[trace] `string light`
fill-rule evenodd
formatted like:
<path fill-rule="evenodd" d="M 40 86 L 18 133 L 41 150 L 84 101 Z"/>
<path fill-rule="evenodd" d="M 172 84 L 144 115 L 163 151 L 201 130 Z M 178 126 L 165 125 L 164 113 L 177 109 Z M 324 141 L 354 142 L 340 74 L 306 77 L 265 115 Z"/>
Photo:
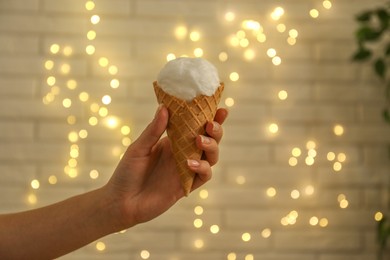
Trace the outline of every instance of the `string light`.
<path fill-rule="evenodd" d="M 241 25 L 242 30 L 237 31 L 230 39 L 232 46 L 243 48 L 243 58 L 248 61 L 254 60 L 257 55 L 252 45 L 252 38 L 263 44 L 267 38 L 260 23 L 254 20 L 242 20 Z M 107 107 L 94 103 L 90 107 L 91 113 L 97 113 L 103 118 L 99 119 L 95 116 L 90 116 L 88 122 L 90 126 L 98 125 L 99 120 L 111 129 L 120 127 L 119 117 L 110 116 Z M 201 36 L 199 31 L 188 32 L 187 26 L 181 25 L 175 28 L 175 36 L 179 41 L 187 38 L 193 42 L 200 42 Z M 70 149 L 70 158 L 66 167 L 67 175 L 75 177 L 78 173 L 77 166 L 80 153 L 78 149 Z M 50 103 L 61 92 L 54 76 L 50 76 L 51 80 L 47 82 L 51 90 L 43 99 L 44 103 Z M 65 76 L 73 71 L 68 63 L 56 64 L 51 60 L 47 60 L 44 65 L 46 71 L 51 71 L 55 67 Z M 67 57 L 73 54 L 73 48 L 69 46 L 62 47 L 53 43 L 50 47 L 50 54 L 62 54 Z M 89 133 L 85 128 L 69 133 L 68 138 L 73 146 L 80 139 L 86 139 Z M 106 57 L 101 57 L 98 61 L 99 66 L 106 68 L 108 73 L 113 76 L 118 74 L 118 68 L 110 63 Z M 338 160 L 333 164 L 339 165 L 346 160 L 346 154 L 329 152 L 326 157 L 330 161 Z M 292 211 L 281 220 L 281 224 L 292 225 L 296 223 L 298 216 L 297 211 Z M 267 55 L 272 61 L 273 65 L 277 66 L 282 63 L 282 59 L 273 48 L 268 48 Z M 125 147 L 131 143 L 129 126 L 121 126 L 120 131 L 123 136 L 122 143 Z M 317 154 L 315 149 L 316 144 L 312 140 L 314 147 L 310 149 L 307 143 L 308 155 L 305 159 L 307 165 L 312 165 Z M 290 166 L 298 165 L 298 159 L 302 153 L 299 147 L 294 147 L 289 162 Z M 271 19 L 277 21 L 281 19 L 286 11 L 281 7 L 276 7 L 271 14 Z M 294 45 L 298 36 L 298 30 L 292 29 L 288 31 L 288 44 Z M 313 223 L 322 227 L 328 226 L 328 219 L 313 216 Z M 81 102 L 86 102 L 90 100 L 90 94 L 86 92 L 79 92 L 78 97 Z M 225 13 L 224 18 L 227 22 L 233 22 L 236 18 L 236 14 L 230 11 Z M 340 125 L 335 125 L 333 131 L 336 136 L 344 135 L 344 128 Z M 96 40 L 97 35 L 95 30 L 89 30 L 85 37 L 90 41 Z M 85 47 L 86 54 L 91 55 L 95 54 L 97 48 L 91 44 Z M 226 62 L 229 58 L 228 52 L 221 52 L 218 56 L 219 62 Z M 102 105 L 109 105 L 112 101 L 109 93 L 101 98 Z M 281 100 L 286 100 L 288 96 L 287 90 L 279 90 L 277 97 Z M 202 48 L 198 47 L 193 50 L 194 57 L 201 57 L 205 54 Z M 283 23 L 277 23 L 276 30 L 280 33 L 286 32 L 287 26 Z M 275 187 L 269 187 L 266 191 L 267 196 L 271 198 L 277 194 Z M 70 108 L 74 99 L 67 98 L 62 99 L 64 108 Z M 193 246 L 199 249 L 204 247 L 204 239 L 196 239 Z M 119 80 L 111 78 L 109 86 L 113 89 L 119 88 Z M 311 196 L 314 192 L 314 188 L 311 184 L 304 189 L 304 194 Z M 95 9 L 95 3 L 88 0 L 85 4 L 86 10 L 91 11 Z M 271 229 L 266 228 L 261 231 L 262 238 L 267 238 L 271 236 Z M 232 72 L 228 78 L 233 82 L 238 81 L 240 77 L 237 72 Z M 75 90 L 78 82 L 69 80 L 67 84 L 68 90 Z M 236 177 L 236 184 L 242 185 L 246 183 L 245 176 L 240 175 Z M 92 180 L 99 178 L 99 172 L 95 169 L 88 172 Z M 202 219 L 198 218 L 194 220 L 194 228 L 201 228 L 204 224 Z M 143 259 L 149 259 L 151 253 L 147 250 L 142 250 L 139 255 Z M 99 24 L 100 16 L 95 14 L 90 17 L 91 24 Z M 204 211 L 203 206 L 195 206 L 194 213 L 198 216 L 202 215 Z M 229 107 L 234 106 L 234 97 L 227 97 L 224 104 Z M 210 226 L 210 233 L 215 234 L 220 232 L 220 227 L 214 224 Z M 276 123 L 270 125 L 268 130 L 272 133 L 276 133 L 280 130 Z M 68 125 L 74 125 L 76 121 L 76 116 L 68 115 L 67 119 Z M 105 251 L 106 245 L 100 241 L 95 244 L 98 251 Z M 251 233 L 243 233 L 241 238 L 245 243 L 251 240 Z M 292 199 L 297 199 L 301 196 L 299 190 L 293 190 L 290 195 Z M 208 199 L 208 190 L 202 190 L 198 193 L 201 199 Z M 341 209 L 348 207 L 349 201 L 344 198 L 339 201 Z M 51 175 L 48 180 L 51 185 L 57 183 L 57 176 Z M 237 256 L 233 251 L 227 255 L 228 260 L 235 260 Z M 323 1 L 324 9 L 330 9 L 332 5 L 330 1 Z M 167 61 L 177 58 L 176 54 L 171 53 L 166 56 Z M 244 260 L 254 260 L 253 254 L 246 254 Z M 112 151 L 114 155 L 119 155 L 122 151 L 118 147 Z M 317 18 L 319 14 L 317 9 L 311 9 L 317 11 Z M 78 137 L 74 137 L 74 132 Z"/>
<path fill-rule="evenodd" d="M 236 17 L 235 13 L 231 12 L 226 12 L 224 16 L 225 20 L 229 22 L 230 22 L 234 21 Z"/>

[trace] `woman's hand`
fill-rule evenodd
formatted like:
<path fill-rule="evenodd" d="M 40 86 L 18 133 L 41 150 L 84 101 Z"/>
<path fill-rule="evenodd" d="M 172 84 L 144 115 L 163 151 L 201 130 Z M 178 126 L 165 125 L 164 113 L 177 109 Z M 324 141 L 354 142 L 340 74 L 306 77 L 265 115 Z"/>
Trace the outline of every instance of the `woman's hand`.
<path fill-rule="evenodd" d="M 168 138 L 167 137 L 161 138 L 168 124 L 168 111 L 164 106 L 160 106 L 155 115 L 155 117 L 139 137 L 127 150 L 118 165 L 112 177 L 105 188 L 109 190 L 109 194 L 113 196 L 118 204 L 122 230 L 140 223 L 148 221 L 158 216 L 167 210 L 184 195 L 180 182 L 180 178 L 178 174 Z M 226 109 L 218 109 L 214 121 L 206 124 L 206 132 L 208 136 L 198 136 L 196 140 L 197 146 L 205 152 L 202 160 L 188 160 L 188 167 L 196 173 L 193 185 L 193 190 L 201 186 L 211 178 L 212 174 L 211 166 L 218 162 L 219 149 L 218 145 L 223 135 L 223 130 L 221 125 L 225 120 L 228 114 Z"/>

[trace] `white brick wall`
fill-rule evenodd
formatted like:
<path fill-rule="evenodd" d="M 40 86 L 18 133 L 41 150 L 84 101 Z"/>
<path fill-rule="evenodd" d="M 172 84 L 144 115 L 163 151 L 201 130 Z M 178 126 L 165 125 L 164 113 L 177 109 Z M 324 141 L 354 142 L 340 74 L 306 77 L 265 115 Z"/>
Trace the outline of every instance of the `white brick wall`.
<path fill-rule="evenodd" d="M 372 8 L 385 1 L 346 0 L 333 2 L 331 10 L 325 10 L 320 0 L 277 1 L 286 11 L 281 21 L 290 29 L 298 29 L 297 45 L 291 46 L 286 43 L 287 33 L 279 34 L 269 16 L 278 3 L 274 1 L 168 0 L 96 0 L 94 11 L 86 11 L 84 0 L 14 0 L 0 2 L 0 212 L 19 211 L 48 204 L 100 186 L 109 178 L 123 149 L 121 131 L 106 128 L 101 124 L 91 127 L 87 121 L 92 114 L 89 104 L 99 103 L 102 96 L 109 94 L 114 101 L 107 107 L 110 114 L 131 127 L 130 138 L 135 139 L 153 116 L 156 106 L 152 84 L 168 53 L 191 55 L 196 46 L 204 49 L 205 57 L 216 65 L 226 86 L 224 98 L 232 97 L 235 101 L 225 126 L 225 135 L 221 147 L 221 158 L 214 170 L 214 178 L 205 187 L 208 191 L 208 198 L 202 199 L 197 191 L 181 201 L 161 217 L 120 234 L 115 234 L 99 239 L 107 246 L 103 252 L 97 251 L 95 242 L 61 259 L 142 259 L 140 252 L 147 249 L 151 259 L 228 259 L 228 254 L 235 254 L 237 259 L 288 260 L 358 260 L 375 259 L 376 252 L 374 215 L 377 210 L 389 213 L 390 162 L 387 151 L 390 140 L 390 127 L 383 122 L 380 113 L 384 101 L 380 86 L 368 67 L 350 63 L 350 58 L 355 48 L 353 34 L 356 27 L 353 16 L 366 8 Z M 254 61 L 244 61 L 242 48 L 229 46 L 228 37 L 240 30 L 240 22 L 246 19 L 256 19 L 264 26 L 268 41 L 262 44 L 251 41 L 251 47 L 258 53 Z M 69 159 L 70 143 L 67 138 L 70 131 L 88 130 L 88 138 L 79 140 L 78 176 L 73 179 L 65 175 L 64 169 Z M 178 25 L 186 25 L 189 32 L 196 30 L 201 33 L 201 41 L 177 40 L 173 32 Z M 60 92 L 50 104 L 44 106 L 42 99 L 50 90 L 45 79 L 55 75 Z M 333 171 L 333 162 L 327 160 L 327 152 L 346 153 L 341 172 Z M 315 140 L 317 155 L 312 166 L 305 165 L 306 142 Z M 117 66 L 119 74 L 112 76 L 97 63 L 100 57 L 108 58 L 109 64 Z M 265 51 L 272 46 L 282 58 L 281 66 L 273 66 Z M 295 224 L 283 226 L 280 220 L 294 210 L 299 214 Z M 299 147 L 302 151 L 296 166 L 288 166 L 293 147 Z M 328 219 L 326 228 L 308 223 L 313 216 Z M 347 208 L 341 210 L 338 200 L 339 194 L 344 194 L 349 203 Z M 333 126 L 340 123 L 345 129 L 343 136 L 334 136 Z M 84 103 L 77 98 L 81 90 L 90 93 L 90 100 Z M 89 21 L 91 14 L 100 14 L 101 22 L 94 26 Z M 236 21 L 224 21 L 226 11 L 236 12 Z M 91 43 L 96 47 L 95 55 L 86 55 L 85 46 Z M 314 20 L 307 14 L 314 7 L 320 11 L 320 17 Z M 229 54 L 228 62 L 220 62 L 217 57 L 222 50 Z M 75 90 L 67 89 L 66 84 L 71 78 L 79 83 Z M 34 178 L 41 182 L 40 190 L 33 190 L 29 184 Z M 241 77 L 236 83 L 229 80 L 229 73 L 237 71 Z M 90 42 L 85 35 L 92 29 L 96 30 L 97 38 Z M 108 85 L 113 78 L 120 80 L 120 87 L 114 90 Z M 277 123 L 280 130 L 272 135 L 267 128 L 272 123 Z M 46 60 L 53 60 L 56 67 L 49 72 L 44 66 Z M 88 174 L 93 168 L 99 171 L 99 178 L 93 181 Z M 279 100 L 277 94 L 282 89 L 288 92 L 287 100 Z M 61 101 L 66 98 L 72 99 L 72 108 L 64 108 Z M 211 234 L 209 227 L 216 224 L 221 228 L 219 234 Z M 61 47 L 59 54 L 50 53 L 52 43 Z M 205 209 L 200 217 L 193 212 L 198 204 Z M 198 218 L 203 220 L 202 228 L 194 228 L 193 221 Z M 66 56 L 62 51 L 66 45 L 72 48 L 72 55 Z M 270 237 L 264 238 L 260 233 L 268 227 L 271 231 Z M 269 187 L 277 189 L 274 197 L 266 196 Z M 58 184 L 49 185 L 48 178 L 54 174 Z M 76 124 L 67 124 L 68 115 L 76 117 Z M 69 73 L 62 73 L 59 66 L 70 65 Z M 292 190 L 300 191 L 300 198 L 291 199 Z M 252 239 L 245 243 L 241 237 L 247 231 Z M 311 195 L 304 192 L 309 184 L 315 189 Z M 199 239 L 204 245 L 198 249 L 193 245 Z M 35 195 L 36 203 L 28 202 L 31 194 Z"/>

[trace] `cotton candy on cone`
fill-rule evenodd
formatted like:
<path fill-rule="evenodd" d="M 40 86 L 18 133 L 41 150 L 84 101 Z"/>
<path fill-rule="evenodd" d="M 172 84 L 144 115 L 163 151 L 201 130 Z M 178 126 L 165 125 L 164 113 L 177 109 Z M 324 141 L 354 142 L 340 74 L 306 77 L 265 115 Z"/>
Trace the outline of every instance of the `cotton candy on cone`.
<path fill-rule="evenodd" d="M 180 175 L 181 183 L 186 197 L 190 193 L 193 183 L 195 175 L 188 167 L 187 162 L 188 159 L 194 159 L 199 160 L 202 156 L 202 151 L 196 145 L 196 136 L 205 134 L 205 126 L 207 122 L 213 121 L 224 87 L 223 83 L 218 87 L 213 96 L 209 96 L 201 95 L 189 102 L 170 95 L 166 93 L 158 86 L 157 82 L 153 82 L 154 89 L 158 102 L 164 104 L 167 108 L 169 112 L 169 118 L 167 130 L 167 133 L 172 145 L 172 150 L 176 163 L 177 169 Z"/>

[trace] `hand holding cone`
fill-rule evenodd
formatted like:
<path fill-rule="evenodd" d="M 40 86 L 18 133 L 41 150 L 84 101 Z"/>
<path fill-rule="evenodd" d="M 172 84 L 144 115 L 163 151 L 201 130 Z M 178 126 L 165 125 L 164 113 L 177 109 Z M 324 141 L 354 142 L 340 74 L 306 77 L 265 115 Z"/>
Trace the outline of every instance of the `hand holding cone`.
<path fill-rule="evenodd" d="M 158 86 L 157 82 L 153 82 L 154 89 L 158 102 L 164 104 L 167 108 L 169 112 L 169 120 L 167 129 L 167 133 L 172 145 L 172 150 L 176 163 L 177 169 L 179 173 L 182 186 L 186 197 L 190 193 L 195 175 L 188 167 L 187 162 L 188 159 L 193 159 L 200 160 L 202 156 L 202 151 L 196 145 L 195 139 L 199 135 L 205 135 L 205 126 L 207 122 L 213 121 L 225 85 L 222 82 L 220 85 L 212 96 L 201 95 L 195 98 L 190 102 L 177 98 L 166 93 Z"/>

